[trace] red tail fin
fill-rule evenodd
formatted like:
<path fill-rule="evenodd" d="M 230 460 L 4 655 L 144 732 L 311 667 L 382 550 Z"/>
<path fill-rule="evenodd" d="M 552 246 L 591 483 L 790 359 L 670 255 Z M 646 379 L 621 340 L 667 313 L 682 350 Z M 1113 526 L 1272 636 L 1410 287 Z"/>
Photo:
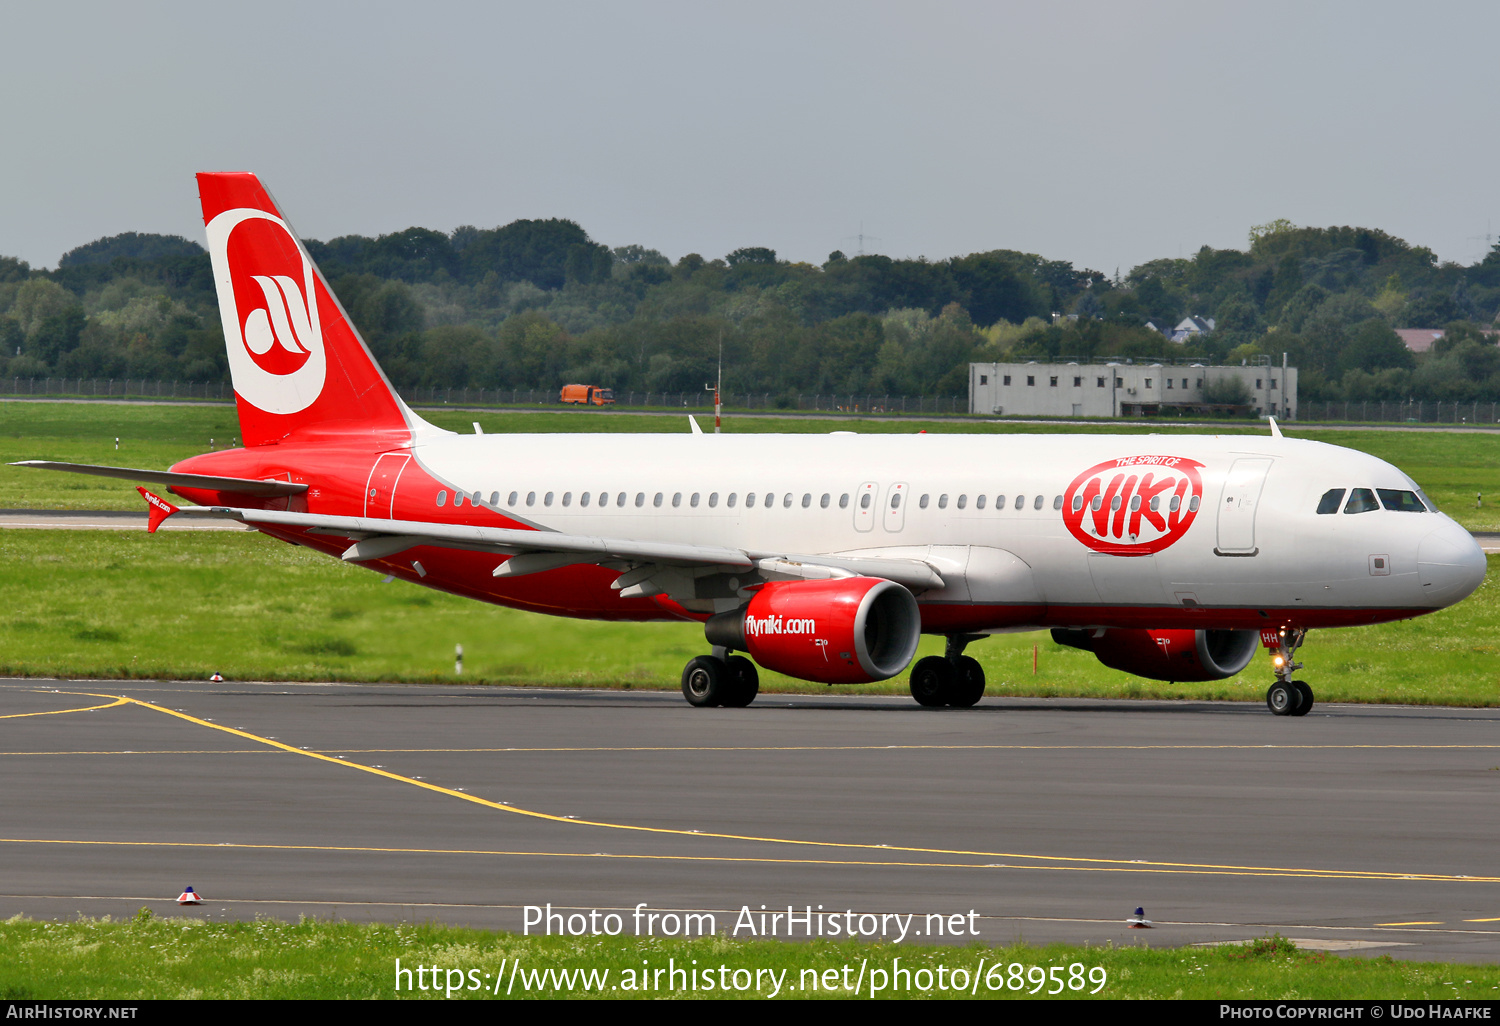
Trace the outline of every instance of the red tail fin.
<path fill-rule="evenodd" d="M 399 399 L 311 259 L 258 179 L 251 173 L 199 173 L 197 179 L 244 444 L 266 444 L 300 434 L 410 435 L 415 419 Z"/>

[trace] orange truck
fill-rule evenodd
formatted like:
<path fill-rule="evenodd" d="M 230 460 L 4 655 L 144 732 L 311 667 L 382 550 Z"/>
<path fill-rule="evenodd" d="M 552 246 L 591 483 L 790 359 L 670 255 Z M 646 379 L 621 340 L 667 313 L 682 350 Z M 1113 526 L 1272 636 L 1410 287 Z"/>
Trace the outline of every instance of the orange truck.
<path fill-rule="evenodd" d="M 578 384 L 567 384 L 561 389 L 560 401 L 565 404 L 606 406 L 614 404 L 615 400 L 612 389 Z"/>

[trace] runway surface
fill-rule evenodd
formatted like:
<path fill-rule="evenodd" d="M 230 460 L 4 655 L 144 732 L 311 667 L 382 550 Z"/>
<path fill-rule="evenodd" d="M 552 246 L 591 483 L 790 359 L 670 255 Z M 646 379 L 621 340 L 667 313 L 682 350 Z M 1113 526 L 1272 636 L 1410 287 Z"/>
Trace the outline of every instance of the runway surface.
<path fill-rule="evenodd" d="M 676 693 L 379 685 L 54 681 L 0 680 L 0 868 L 0 916 L 128 915 L 145 905 L 164 915 L 436 921 L 520 931 L 525 904 L 580 910 L 709 910 L 726 932 L 742 907 L 905 914 L 965 914 L 962 935 L 908 937 L 923 942 L 1081 941 L 1173 945 L 1241 940 L 1276 932 L 1310 946 L 1420 959 L 1500 961 L 1500 711 L 1319 705 L 1306 719 L 1277 718 L 1251 704 L 987 698 L 973 710 L 926 710 L 900 698 L 764 695 L 748 710 L 693 710 Z M 189 884 L 208 899 L 199 909 L 179 910 L 172 899 Z M 1139 905 L 1157 927 L 1133 932 L 1123 921 Z"/>

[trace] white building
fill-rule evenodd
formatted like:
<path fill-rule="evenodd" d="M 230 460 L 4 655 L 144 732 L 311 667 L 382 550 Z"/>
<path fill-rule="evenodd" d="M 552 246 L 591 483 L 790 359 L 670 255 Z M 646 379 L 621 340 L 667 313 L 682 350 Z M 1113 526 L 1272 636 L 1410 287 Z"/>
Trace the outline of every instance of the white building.
<path fill-rule="evenodd" d="M 1049 417 L 1089 417 L 1100 418 L 1149 416 L 1172 410 L 1188 413 L 1211 413 L 1215 407 L 1204 399 L 1204 386 L 1230 377 L 1243 381 L 1250 399 L 1237 410 L 1253 410 L 1256 415 L 1295 420 L 1297 408 L 1297 368 L 1266 365 L 1236 366 L 1179 365 L 1110 362 L 1100 364 L 1019 362 L 1015 363 L 971 363 L 969 389 L 970 413 Z"/>

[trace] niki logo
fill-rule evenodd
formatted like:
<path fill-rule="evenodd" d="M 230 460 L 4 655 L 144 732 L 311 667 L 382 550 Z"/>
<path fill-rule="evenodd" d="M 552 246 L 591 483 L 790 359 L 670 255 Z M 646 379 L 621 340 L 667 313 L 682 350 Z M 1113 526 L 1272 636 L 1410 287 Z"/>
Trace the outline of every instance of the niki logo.
<path fill-rule="evenodd" d="M 1185 458 L 1168 456 L 1134 456 L 1105 461 L 1083 472 L 1071 482 L 1064 496 L 1063 520 L 1074 537 L 1096 552 L 1120 555 L 1144 555 L 1161 551 L 1183 537 L 1195 518 L 1203 498 L 1202 463 Z"/>
<path fill-rule="evenodd" d="M 318 310 L 314 269 L 282 219 L 258 209 L 240 208 L 221 212 L 206 228 L 215 278 L 220 282 L 221 314 L 235 392 L 246 402 L 269 413 L 290 414 L 307 408 L 320 396 L 326 376 L 326 357 Z"/>

